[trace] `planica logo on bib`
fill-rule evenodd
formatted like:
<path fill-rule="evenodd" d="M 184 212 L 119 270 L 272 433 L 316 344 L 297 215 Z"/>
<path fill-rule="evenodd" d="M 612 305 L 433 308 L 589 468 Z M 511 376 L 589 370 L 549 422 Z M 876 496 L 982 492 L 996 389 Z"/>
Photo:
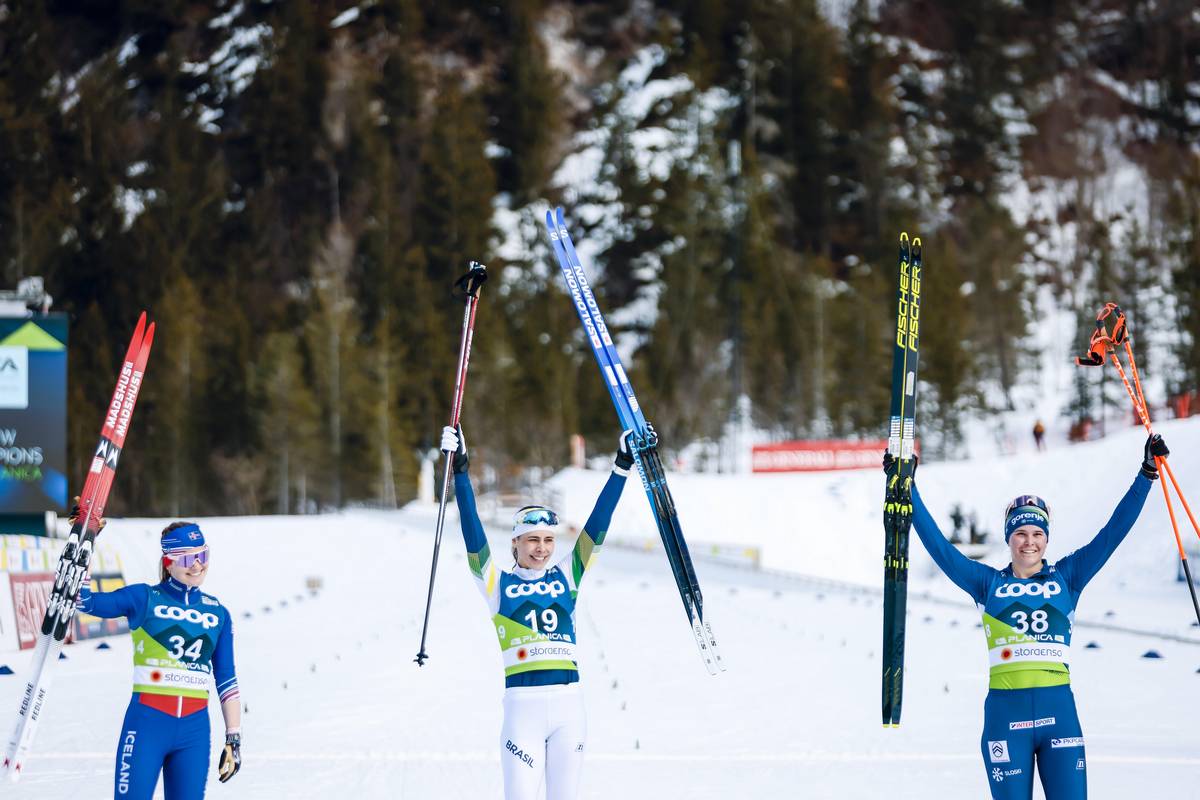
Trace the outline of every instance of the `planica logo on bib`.
<path fill-rule="evenodd" d="M 1023 595 L 1052 597 L 1062 592 L 1061 587 L 1056 582 L 1027 584 L 1017 583 L 1006 583 L 997 588 L 995 597 L 1018 597 Z"/>
<path fill-rule="evenodd" d="M 560 580 L 554 580 L 550 582 L 540 581 L 533 583 L 514 584 L 506 587 L 505 594 L 511 598 L 518 598 L 523 596 L 546 595 L 555 598 L 566 592 L 566 588 Z"/>
<path fill-rule="evenodd" d="M 153 608 L 155 616 L 164 619 L 183 621 L 200 624 L 206 629 L 214 628 L 220 624 L 219 618 L 214 614 L 197 610 L 193 608 L 184 609 L 177 606 L 158 605 Z"/>

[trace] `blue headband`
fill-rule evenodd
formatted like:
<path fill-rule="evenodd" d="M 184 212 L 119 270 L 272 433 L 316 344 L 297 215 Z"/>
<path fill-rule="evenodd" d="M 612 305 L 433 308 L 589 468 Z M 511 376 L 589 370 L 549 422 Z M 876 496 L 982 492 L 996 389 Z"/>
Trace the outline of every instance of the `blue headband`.
<path fill-rule="evenodd" d="M 1026 505 L 1013 509 L 1006 518 L 1004 535 L 1007 544 L 1013 532 L 1022 526 L 1031 525 L 1039 528 L 1046 534 L 1047 540 L 1049 535 L 1049 518 L 1047 513 L 1039 507 L 1030 505 Z"/>
<path fill-rule="evenodd" d="M 163 533 L 161 540 L 161 548 L 163 553 L 179 550 L 206 546 L 205 538 L 198 524 L 191 523 Z"/>

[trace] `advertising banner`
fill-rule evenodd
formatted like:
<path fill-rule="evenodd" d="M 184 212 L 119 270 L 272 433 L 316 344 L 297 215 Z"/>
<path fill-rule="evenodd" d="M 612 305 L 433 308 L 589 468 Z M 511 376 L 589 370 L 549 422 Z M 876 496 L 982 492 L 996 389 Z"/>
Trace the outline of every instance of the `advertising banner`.
<path fill-rule="evenodd" d="M 61 313 L 22 318 L 0 318 L 0 514 L 41 514 L 48 510 L 67 512 L 66 441 L 67 386 L 67 317 Z"/>
<path fill-rule="evenodd" d="M 129 631 L 128 620 L 124 617 L 104 619 L 77 611 L 73 625 L 75 641 L 125 633 Z M 93 573 L 91 577 L 91 589 L 95 592 L 109 592 L 114 591 L 126 585 L 124 578 L 120 573 L 97 574 Z"/>
<path fill-rule="evenodd" d="M 11 590 L 17 649 L 32 649 L 36 643 L 54 581 L 54 572 L 38 573 L 10 573 L 7 577 Z M 67 635 L 67 642 L 121 634 L 129 631 L 127 618 L 103 619 L 77 612 Z M 93 574 L 91 581 L 93 591 L 113 591 L 126 585 L 122 574 Z"/>
<path fill-rule="evenodd" d="M 34 648 L 41 627 L 54 581 L 54 572 L 42 573 L 12 573 L 9 577 L 11 587 L 16 626 L 18 648 L 22 650 Z M 70 631 L 68 631 L 68 642 L 70 639 Z"/>
<path fill-rule="evenodd" d="M 810 440 L 784 442 L 768 445 L 754 446 L 752 452 L 752 472 L 757 473 L 802 472 L 880 468 L 882 455 L 887 446 L 887 440 L 881 439 L 872 441 Z"/>

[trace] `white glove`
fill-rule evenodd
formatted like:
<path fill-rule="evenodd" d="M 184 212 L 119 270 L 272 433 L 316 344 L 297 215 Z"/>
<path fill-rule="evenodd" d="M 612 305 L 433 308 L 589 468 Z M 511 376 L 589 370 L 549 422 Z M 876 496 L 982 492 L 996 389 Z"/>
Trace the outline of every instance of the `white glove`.
<path fill-rule="evenodd" d="M 442 433 L 441 446 L 440 448 L 442 452 L 451 453 L 456 452 L 458 448 L 458 435 L 455 428 L 451 426 L 444 426 Z"/>

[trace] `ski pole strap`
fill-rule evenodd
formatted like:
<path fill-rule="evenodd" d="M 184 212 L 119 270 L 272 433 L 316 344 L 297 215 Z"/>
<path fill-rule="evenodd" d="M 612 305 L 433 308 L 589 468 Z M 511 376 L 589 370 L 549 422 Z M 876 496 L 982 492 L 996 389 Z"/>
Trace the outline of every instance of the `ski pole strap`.
<path fill-rule="evenodd" d="M 475 297 L 479 289 L 486 281 L 488 277 L 486 266 L 476 261 L 471 261 L 469 264 L 469 270 L 455 282 L 455 288 L 461 291 L 468 297 Z"/>
<path fill-rule="evenodd" d="M 1128 335 L 1127 320 L 1125 313 L 1116 303 L 1108 302 L 1097 315 L 1097 328 L 1102 330 L 1105 326 L 1105 321 L 1110 316 L 1115 315 L 1113 330 L 1110 337 L 1112 344 L 1118 346 L 1124 343 Z"/>
<path fill-rule="evenodd" d="M 1128 331 L 1125 313 L 1114 303 L 1107 303 L 1097 315 L 1096 326 L 1089 343 L 1088 352 L 1084 355 L 1075 358 L 1075 363 L 1079 366 L 1102 366 L 1105 362 L 1107 356 L 1110 349 L 1125 343 L 1128 337 Z M 1107 329 L 1106 321 L 1112 314 L 1116 315 L 1113 330 L 1110 335 Z"/>

